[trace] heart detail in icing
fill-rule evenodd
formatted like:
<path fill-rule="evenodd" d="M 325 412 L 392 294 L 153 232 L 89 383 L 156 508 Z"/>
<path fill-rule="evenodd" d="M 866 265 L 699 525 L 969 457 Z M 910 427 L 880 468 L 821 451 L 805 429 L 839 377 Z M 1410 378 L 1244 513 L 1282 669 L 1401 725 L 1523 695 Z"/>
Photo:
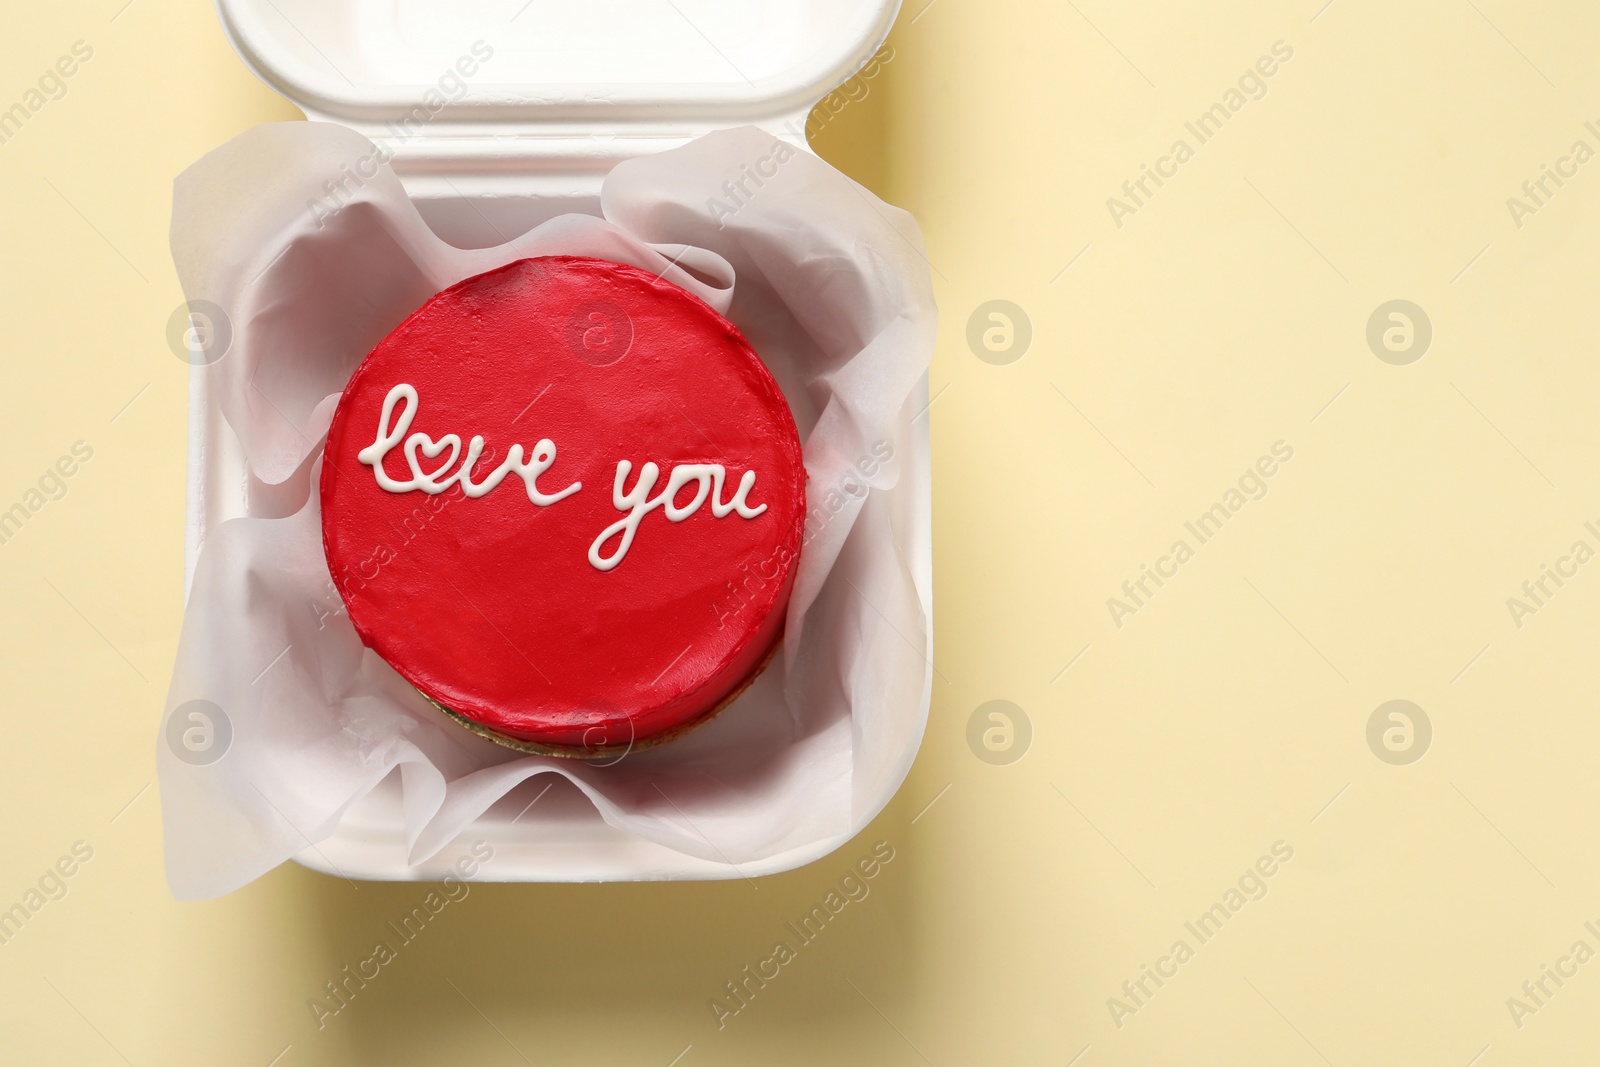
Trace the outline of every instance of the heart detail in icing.
<path fill-rule="evenodd" d="M 425 434 L 415 431 L 406 440 L 404 446 L 405 456 L 412 475 L 419 482 L 436 482 L 437 478 L 455 466 L 460 454 L 461 442 L 459 435 L 450 432 L 436 441 Z M 430 473 L 425 473 L 421 468 L 417 455 L 418 449 L 430 460 L 439 456 L 447 447 L 450 452 L 448 459 Z"/>

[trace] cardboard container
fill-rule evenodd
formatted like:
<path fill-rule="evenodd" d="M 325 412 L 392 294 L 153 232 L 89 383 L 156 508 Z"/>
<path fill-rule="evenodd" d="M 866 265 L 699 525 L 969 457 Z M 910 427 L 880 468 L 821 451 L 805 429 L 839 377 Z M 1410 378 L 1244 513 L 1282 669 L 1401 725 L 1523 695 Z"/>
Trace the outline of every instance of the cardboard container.
<path fill-rule="evenodd" d="M 499 244 L 558 214 L 597 213 L 604 174 L 623 159 L 676 147 L 714 129 L 750 124 L 805 148 L 804 124 L 816 102 L 862 67 L 883 42 L 898 10 L 898 0 L 822 0 L 785 4 L 747 0 L 605 0 L 575 5 L 532 0 L 520 10 L 497 0 L 217 0 L 229 41 L 257 75 L 316 119 L 347 125 L 393 150 L 392 166 L 431 227 L 462 248 Z M 713 863 L 646 842 L 607 825 L 569 782 L 536 780 L 512 792 L 425 865 L 406 864 L 397 776 L 392 776 L 347 811 L 333 835 L 295 858 L 307 867 L 348 878 L 437 881 L 481 839 L 493 844 L 496 858 L 476 877 L 501 881 L 586 881 L 738 878 L 785 871 L 824 856 L 858 832 L 894 794 L 889 789 L 847 835 L 748 864 Z M 196 366 L 190 386 L 186 585 L 208 531 L 239 515 L 264 487 L 251 481 L 238 440 L 208 396 L 203 367 Z M 902 465 L 900 508 L 912 517 L 897 546 L 924 582 L 931 582 L 927 419 L 906 423 L 893 445 Z M 920 730 L 906 741 L 894 787 L 903 781 L 920 740 Z M 926 377 L 911 400 L 915 409 L 927 407 Z M 538 819 L 518 817 L 538 796 Z M 915 698 L 925 719 L 931 688 Z"/>

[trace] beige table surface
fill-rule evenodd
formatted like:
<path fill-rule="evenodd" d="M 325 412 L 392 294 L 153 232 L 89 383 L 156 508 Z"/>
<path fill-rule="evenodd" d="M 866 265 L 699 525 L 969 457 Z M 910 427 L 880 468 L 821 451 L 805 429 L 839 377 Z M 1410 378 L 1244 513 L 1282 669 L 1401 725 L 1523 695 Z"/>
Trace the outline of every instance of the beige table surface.
<path fill-rule="evenodd" d="M 932 372 L 938 670 L 927 738 L 905 788 L 873 826 L 830 858 L 754 885 L 477 886 L 320 1029 L 307 1003 L 419 896 L 416 885 L 351 885 L 288 865 L 222 900 L 177 905 L 163 882 L 153 745 L 180 622 L 186 371 L 163 338 L 180 296 L 165 244 L 173 175 L 240 130 L 296 114 L 244 70 L 201 0 L 102 0 L 9 9 L 0 39 L 0 107 L 16 101 L 79 40 L 94 54 L 0 149 L 0 317 L 6 328 L 0 507 L 42 505 L 0 549 L 7 739 L 0 757 L 0 908 L 53 892 L 0 950 L 0 1062 L 94 1064 L 1000 1064 L 1483 1065 L 1592 1063 L 1600 1050 L 1599 715 L 1600 562 L 1596 250 L 1600 234 L 1599 9 L 1572 0 L 1153 4 L 940 1 L 901 15 L 883 71 L 816 136 L 822 154 L 922 222 L 944 317 Z M 879 840 L 896 855 L 856 902 L 720 1028 L 711 1003 Z M 1007 763 L 968 742 L 969 719 L 988 700 L 1012 701 L 1032 726 L 1025 757 Z M 1031 345 L 997 353 L 968 345 L 968 319 L 989 300 L 1011 301 L 1031 322 Z M 1368 345 L 1368 319 L 1393 299 L 1414 306 L 1389 341 Z M 1411 701 L 1410 725 L 1386 717 L 1369 745 L 1368 720 L 1389 700 Z M 93 455 L 58 484 L 45 475 L 78 444 Z M 1205 139 L 1186 127 L 1222 103 Z M 1188 529 L 1218 503 L 1220 528 Z"/>

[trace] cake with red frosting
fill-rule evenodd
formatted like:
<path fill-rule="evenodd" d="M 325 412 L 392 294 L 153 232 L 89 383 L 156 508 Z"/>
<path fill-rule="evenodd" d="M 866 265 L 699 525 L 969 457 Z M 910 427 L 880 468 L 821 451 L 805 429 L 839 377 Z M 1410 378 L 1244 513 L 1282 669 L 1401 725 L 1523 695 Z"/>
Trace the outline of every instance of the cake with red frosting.
<path fill-rule="evenodd" d="M 432 298 L 375 347 L 353 374 L 336 408 L 326 441 L 320 485 L 323 540 L 331 576 L 361 640 L 437 706 L 464 725 L 505 745 L 548 754 L 598 757 L 660 743 L 709 718 L 748 685 L 777 648 L 801 543 L 805 478 L 797 427 L 773 376 L 736 328 L 696 296 L 642 269 L 587 257 L 525 259 L 456 284 Z"/>

